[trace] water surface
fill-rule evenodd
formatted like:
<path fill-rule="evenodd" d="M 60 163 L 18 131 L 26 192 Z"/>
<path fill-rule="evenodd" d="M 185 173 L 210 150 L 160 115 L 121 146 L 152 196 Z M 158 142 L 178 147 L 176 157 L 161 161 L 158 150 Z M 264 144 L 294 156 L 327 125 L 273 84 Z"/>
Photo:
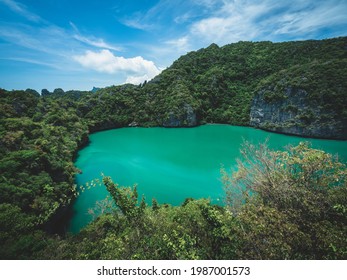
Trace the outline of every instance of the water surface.
<path fill-rule="evenodd" d="M 263 142 L 268 138 L 270 147 L 274 149 L 282 149 L 289 144 L 295 145 L 302 141 L 308 141 L 312 143 L 312 147 L 321 149 L 334 154 L 338 154 L 342 161 L 347 162 L 347 141 L 324 140 L 303 138 L 272 133 L 252 128 L 223 125 L 206 125 L 193 128 L 126 128 L 110 130 L 96 133 L 90 135 L 90 145 L 80 151 L 75 164 L 83 173 L 76 176 L 78 186 L 83 185 L 96 178 L 101 178 L 101 173 L 112 177 L 113 181 L 122 186 L 130 186 L 137 183 L 139 196 L 145 195 L 148 204 L 155 197 L 159 203 L 169 203 L 173 205 L 180 205 L 187 197 L 198 198 L 209 198 L 214 203 L 223 203 L 223 190 L 220 180 L 220 169 L 222 165 L 228 169 L 236 166 L 236 158 L 240 157 L 240 147 L 244 140 L 250 141 L 256 144 Z M 94 218 L 88 213 L 88 209 L 93 208 L 96 202 L 104 199 L 108 194 L 104 185 L 85 190 L 77 199 L 73 206 L 74 213 L 69 226 L 70 231 L 77 232 Z"/>

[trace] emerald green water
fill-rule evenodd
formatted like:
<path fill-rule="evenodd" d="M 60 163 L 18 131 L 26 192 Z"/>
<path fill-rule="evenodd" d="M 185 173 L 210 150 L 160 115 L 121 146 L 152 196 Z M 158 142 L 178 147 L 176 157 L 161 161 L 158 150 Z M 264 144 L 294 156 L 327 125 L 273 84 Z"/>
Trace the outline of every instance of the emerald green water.
<path fill-rule="evenodd" d="M 236 166 L 236 158 L 240 157 L 240 146 L 244 140 L 250 141 L 255 144 L 263 142 L 269 137 L 269 146 L 274 149 L 282 149 L 289 144 L 295 145 L 302 141 L 308 141 L 312 143 L 312 147 L 321 149 L 334 154 L 338 154 L 342 161 L 347 162 L 347 141 L 342 141 L 311 139 L 289 136 L 267 132 L 251 128 L 225 125 L 206 125 L 193 128 L 126 128 L 110 130 L 96 133 L 90 135 L 90 145 L 80 151 L 75 164 L 83 173 L 76 176 L 77 186 L 83 185 L 96 178 L 101 178 L 101 173 L 112 177 L 113 181 L 122 186 L 131 186 L 137 182 L 139 196 L 145 195 L 147 203 L 151 202 L 152 198 L 156 198 L 159 203 L 169 203 L 173 205 L 180 205 L 187 197 L 198 198 L 210 198 L 213 203 L 223 203 L 223 191 L 220 179 L 220 169 L 223 164 L 228 169 Z M 96 201 L 103 200 L 108 194 L 104 186 L 98 186 L 87 190 L 80 194 L 73 206 L 73 215 L 68 228 L 72 232 L 77 232 L 94 218 L 88 213 L 88 209 L 95 207 Z"/>

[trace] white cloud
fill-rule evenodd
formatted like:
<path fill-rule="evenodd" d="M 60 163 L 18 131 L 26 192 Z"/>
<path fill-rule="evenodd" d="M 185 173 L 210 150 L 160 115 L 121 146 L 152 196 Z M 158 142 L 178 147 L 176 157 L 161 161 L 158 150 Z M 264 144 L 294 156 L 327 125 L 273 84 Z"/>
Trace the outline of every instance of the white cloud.
<path fill-rule="evenodd" d="M 2 39 L 15 45 L 23 47 L 30 50 L 30 55 L 33 52 L 39 52 L 58 56 L 61 58 L 64 54 L 69 36 L 64 30 L 56 26 L 46 26 L 38 28 L 27 25 L 19 24 L 13 24 L 9 25 L 0 26 L 0 35 Z M 65 41 L 65 45 L 61 44 Z M 8 51 L 12 51 L 9 48 Z"/>
<path fill-rule="evenodd" d="M 139 76 L 128 76 L 125 82 L 126 83 L 135 84 L 133 85 L 138 85 L 153 78 L 154 77 L 151 77 L 146 74 L 145 75 Z"/>
<path fill-rule="evenodd" d="M 195 17 L 193 16 L 195 15 L 190 12 L 189 12 L 182 14 L 177 16 L 177 17 L 174 18 L 174 22 L 178 24 L 182 24 L 188 22 L 191 18 Z"/>
<path fill-rule="evenodd" d="M 312 33 L 321 28 L 335 26 L 333 25 L 344 24 L 346 25 L 347 21 L 346 15 L 347 11 L 347 3 L 339 2 L 337 1 L 334 6 L 330 4 L 332 3 L 326 2 L 306 10 L 295 12 L 288 12 L 283 19 L 278 17 L 277 21 L 279 28 L 273 33 L 278 34 L 284 34 L 297 33 L 301 34 L 306 33 Z M 345 13 L 341 13 L 342 10 Z"/>
<path fill-rule="evenodd" d="M 0 2 L 4 3 L 6 6 L 14 12 L 24 17 L 30 21 L 34 22 L 38 22 L 43 21 L 39 16 L 27 10 L 27 8 L 22 4 L 12 0 L 0 0 Z"/>
<path fill-rule="evenodd" d="M 49 63 L 35 59 L 28 58 L 22 57 L 3 57 L 5 58 L 0 58 L 0 59 L 7 60 L 18 61 L 27 63 L 40 65 L 61 70 L 63 70 L 63 68 L 59 68 L 59 66 L 55 64 L 51 63 Z"/>
<path fill-rule="evenodd" d="M 153 25 L 149 24 L 143 23 L 143 20 L 139 17 L 134 16 L 131 18 L 127 18 L 119 21 L 123 24 L 128 27 L 141 30 L 149 30 L 153 28 Z"/>
<path fill-rule="evenodd" d="M 262 32 L 263 28 L 257 19 L 266 14 L 272 7 L 272 3 L 264 1 L 259 3 L 256 1 L 226 1 L 220 9 L 216 11 L 214 15 L 208 18 L 206 18 L 195 23 L 191 27 L 190 32 L 191 36 L 199 38 L 204 41 L 211 43 L 225 44 L 242 40 L 253 40 Z"/>
<path fill-rule="evenodd" d="M 84 67 L 90 69 L 100 72 L 111 74 L 119 72 L 123 72 L 128 76 L 126 82 L 137 83 L 141 82 L 145 80 L 149 80 L 160 73 L 160 71 L 155 65 L 152 61 L 146 60 L 140 56 L 135 57 L 131 58 L 127 58 L 115 56 L 112 52 L 106 49 L 104 49 L 98 52 L 90 51 L 86 51 L 84 55 L 74 56 L 73 59 L 78 62 Z"/>
<path fill-rule="evenodd" d="M 140 10 L 133 13 L 121 16 L 118 18 L 119 22 L 129 27 L 141 30 L 148 31 L 158 30 L 163 31 L 163 30 L 167 31 L 177 24 L 186 24 L 209 13 L 222 4 L 225 0 L 174 0 L 176 1 L 168 0 L 158 0 L 157 3 L 147 10 Z"/>
<path fill-rule="evenodd" d="M 185 36 L 177 39 L 169 40 L 165 42 L 166 44 L 172 47 L 177 51 L 182 52 L 190 50 L 191 48 L 188 36 Z"/>
<path fill-rule="evenodd" d="M 122 49 L 119 47 L 113 46 L 105 42 L 104 41 L 103 39 L 93 38 L 95 37 L 90 38 L 77 34 L 76 34 L 72 37 L 79 41 L 88 45 L 100 48 L 104 48 L 117 51 L 119 51 Z"/>
<path fill-rule="evenodd" d="M 79 30 L 76 25 L 72 22 L 70 22 L 70 26 L 73 28 L 75 35 L 74 33 L 73 38 L 80 42 L 84 43 L 88 45 L 100 48 L 103 48 L 118 51 L 122 50 L 122 48 L 117 46 L 114 46 L 105 42 L 104 40 L 99 38 L 95 38 L 94 36 L 85 36 L 81 35 Z"/>
<path fill-rule="evenodd" d="M 347 25 L 347 2 L 338 0 L 324 1 L 317 0 L 313 1 L 293 0 L 289 1 L 267 0 L 236 0 L 232 1 L 224 0 L 222 5 L 208 16 L 195 22 L 189 27 L 188 40 L 196 44 L 205 45 L 214 42 L 221 45 L 243 40 L 271 40 L 276 41 L 285 38 L 292 39 L 305 37 L 307 38 L 318 38 L 323 28 L 332 28 L 339 25 Z"/>

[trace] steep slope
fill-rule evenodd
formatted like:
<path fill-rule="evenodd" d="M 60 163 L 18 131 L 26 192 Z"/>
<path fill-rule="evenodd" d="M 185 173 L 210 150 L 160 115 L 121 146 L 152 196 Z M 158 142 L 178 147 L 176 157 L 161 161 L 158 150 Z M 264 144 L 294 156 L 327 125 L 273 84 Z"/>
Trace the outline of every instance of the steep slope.
<path fill-rule="evenodd" d="M 347 87 L 347 59 L 336 60 L 320 61 L 314 61 L 310 63 L 294 66 L 288 69 L 278 72 L 264 80 L 260 89 L 255 96 L 252 103 L 250 117 L 250 124 L 253 126 L 278 132 L 322 138 L 337 138 L 342 139 L 347 137 L 347 95 L 346 91 Z"/>
<path fill-rule="evenodd" d="M 345 120 L 346 88 L 345 80 L 346 65 L 343 61 L 347 56 L 347 37 L 327 40 L 277 43 L 265 42 L 243 42 L 227 45 L 221 48 L 214 44 L 205 49 L 189 53 L 175 61 L 172 66 L 165 70 L 158 76 L 143 86 L 142 91 L 146 94 L 150 109 L 150 122 L 157 125 L 170 126 L 188 126 L 210 122 L 223 123 L 238 125 L 250 125 L 281 132 L 292 133 L 306 136 L 340 138 L 346 138 L 346 124 Z M 312 109 L 314 113 L 315 122 L 311 121 L 312 126 L 316 126 L 317 129 L 304 130 L 300 128 L 303 124 L 285 118 L 285 123 L 277 120 L 272 127 L 267 118 L 257 121 L 253 113 L 259 110 L 258 106 L 268 106 L 263 98 L 261 92 L 270 87 L 275 86 L 283 80 L 278 73 L 292 77 L 286 81 L 286 89 L 293 88 L 288 99 L 289 103 L 300 111 Z M 297 77 L 304 72 L 308 79 L 305 83 L 297 84 Z M 302 85 L 305 92 L 309 92 L 308 99 L 299 97 L 302 91 L 297 87 Z M 317 104 L 323 103 L 325 108 L 322 112 L 316 110 Z M 290 130 L 281 130 L 281 126 L 288 127 L 288 120 L 293 123 Z M 291 98 L 300 99 L 299 103 L 292 102 Z M 336 98 L 329 98 L 332 94 Z M 314 98 L 319 101 L 313 103 Z M 327 117 L 331 121 L 324 121 Z"/>

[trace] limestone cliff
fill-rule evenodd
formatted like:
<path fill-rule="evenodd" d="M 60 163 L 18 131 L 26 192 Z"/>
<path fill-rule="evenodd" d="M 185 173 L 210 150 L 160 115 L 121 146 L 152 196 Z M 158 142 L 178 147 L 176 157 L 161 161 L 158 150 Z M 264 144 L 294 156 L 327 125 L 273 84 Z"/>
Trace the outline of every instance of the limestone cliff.
<path fill-rule="evenodd" d="M 193 109 L 191 105 L 185 103 L 182 109 L 182 112 L 178 112 L 170 111 L 168 114 L 168 116 L 164 121 L 162 125 L 165 127 L 190 127 L 195 126 L 197 125 L 197 121 L 196 114 Z"/>
<path fill-rule="evenodd" d="M 276 132 L 310 137 L 340 139 L 347 139 L 347 118 L 346 111 L 347 107 L 346 88 L 346 82 L 343 78 L 343 73 L 337 73 L 334 75 L 333 71 L 337 72 L 341 69 L 346 69 L 346 61 L 337 61 L 324 64 L 312 63 L 310 65 L 296 66 L 288 70 L 278 73 L 267 79 L 256 93 L 251 104 L 250 117 L 250 125 L 259 128 Z"/>
<path fill-rule="evenodd" d="M 273 88 L 269 88 L 265 88 L 259 91 L 254 98 L 251 106 L 250 119 L 250 125 L 259 128 L 276 132 L 311 137 L 341 139 L 347 139 L 347 129 L 346 124 L 340 119 L 335 119 L 333 110 L 328 110 L 319 104 L 318 100 L 310 100 L 308 92 L 302 89 L 293 87 L 286 87 L 280 94 Z"/>

